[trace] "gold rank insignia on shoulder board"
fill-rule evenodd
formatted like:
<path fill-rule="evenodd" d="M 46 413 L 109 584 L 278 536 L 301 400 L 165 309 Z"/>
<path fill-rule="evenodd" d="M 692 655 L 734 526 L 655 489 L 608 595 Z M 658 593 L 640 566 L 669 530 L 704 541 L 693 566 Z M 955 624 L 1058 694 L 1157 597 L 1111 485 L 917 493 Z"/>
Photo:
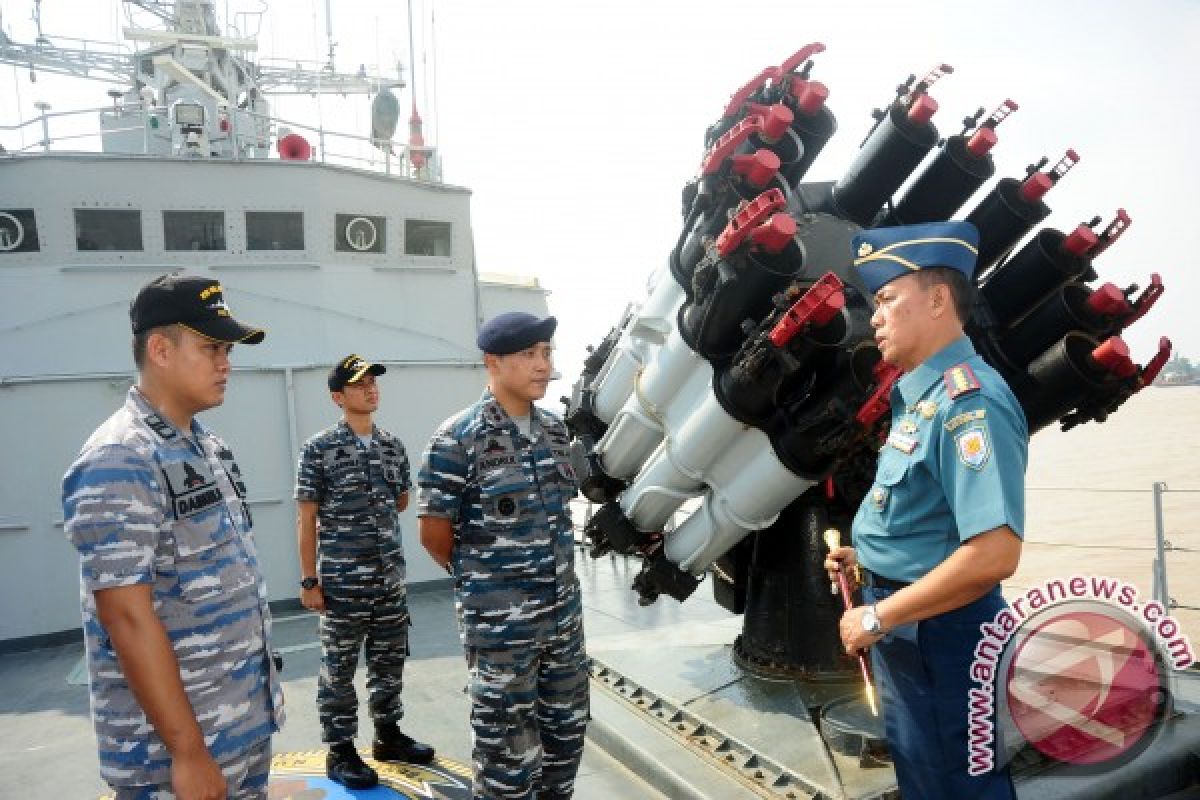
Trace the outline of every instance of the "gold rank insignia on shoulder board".
<path fill-rule="evenodd" d="M 980 389 L 981 385 L 970 366 L 964 363 L 950 368 L 944 372 L 944 382 L 948 394 L 951 400 Z"/>
<path fill-rule="evenodd" d="M 947 432 L 951 432 L 967 423 L 984 419 L 986 414 L 986 409 L 976 409 L 978 410 L 968 411 L 954 416 L 945 423 L 944 427 Z"/>

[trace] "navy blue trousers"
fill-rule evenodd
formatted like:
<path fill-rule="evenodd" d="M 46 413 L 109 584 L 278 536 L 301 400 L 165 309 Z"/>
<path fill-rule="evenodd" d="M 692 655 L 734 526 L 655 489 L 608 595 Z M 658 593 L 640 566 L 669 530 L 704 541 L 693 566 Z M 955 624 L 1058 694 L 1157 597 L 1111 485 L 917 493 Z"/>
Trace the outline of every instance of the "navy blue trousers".
<path fill-rule="evenodd" d="M 915 623 L 896 627 L 871 648 L 873 672 L 884 716 L 886 734 L 902 797 L 906 800 L 1014 800 L 1015 795 L 1007 766 L 982 776 L 968 775 L 968 690 L 974 685 L 969 674 L 975 647 L 980 638 L 979 624 L 990 621 L 1006 604 L 997 588 L 967 606 Z M 892 594 L 893 590 L 867 586 L 863 591 L 864 603 L 875 603 Z"/>

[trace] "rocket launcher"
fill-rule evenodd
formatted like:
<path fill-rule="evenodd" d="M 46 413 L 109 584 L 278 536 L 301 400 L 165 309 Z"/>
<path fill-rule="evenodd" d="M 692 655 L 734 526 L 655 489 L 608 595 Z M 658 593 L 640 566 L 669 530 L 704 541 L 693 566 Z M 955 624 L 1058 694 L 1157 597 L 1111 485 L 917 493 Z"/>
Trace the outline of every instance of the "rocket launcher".
<path fill-rule="evenodd" d="M 1173 343 L 1166 337 L 1160 337 L 1157 354 L 1143 367 L 1134 366 L 1131 359 L 1113 358 L 1113 372 L 1121 379 L 1109 386 L 1107 392 L 1094 392 L 1082 401 L 1076 409 L 1061 418 L 1061 428 L 1065 431 L 1089 421 L 1103 422 L 1134 394 L 1152 383 L 1170 357 Z"/>
<path fill-rule="evenodd" d="M 1049 215 L 1051 210 L 1042 199 L 1080 159 L 1074 149 L 1069 149 L 1050 172 L 1040 172 L 1047 162 L 1046 158 L 1029 167 L 1027 177 L 1022 181 L 1010 178 L 1002 179 L 990 193 L 968 214 L 966 221 L 971 222 L 979 230 L 980 238 L 976 275 L 981 275 L 1004 259 L 1020 240 Z"/>
<path fill-rule="evenodd" d="M 1058 289 L 1070 282 L 1083 279 L 1091 270 L 1091 261 L 1088 257 L 1098 244 L 1099 238 L 1087 224 L 1080 224 L 1069 234 L 1050 228 L 1043 228 L 1014 256 L 988 274 L 980 284 L 980 294 L 987 303 L 997 327 L 1005 328 L 1018 320 Z"/>
<path fill-rule="evenodd" d="M 803 260 L 794 243 L 797 226 L 795 220 L 785 211 L 786 201 L 781 191 L 772 188 L 740 209 L 717 238 L 694 272 L 689 299 L 679 315 L 680 333 L 691 348 L 711 360 L 727 359 L 739 350 L 743 335 L 741 326 L 745 319 L 758 320 L 769 311 L 772 297 L 787 286 L 803 268 Z"/>
<path fill-rule="evenodd" d="M 707 240 L 718 234 L 725 225 L 731 212 L 741 203 L 751 201 L 765 190 L 772 187 L 781 194 L 785 186 L 778 177 L 782 163 L 778 155 L 769 149 L 755 145 L 755 136 L 766 131 L 780 131 L 779 122 L 783 120 L 790 121 L 790 111 L 781 105 L 771 108 L 770 120 L 758 115 L 744 120 L 721 137 L 704 156 L 697 179 L 684 189 L 684 224 L 669 261 L 671 270 L 679 284 L 690 291 L 693 270 L 705 254 Z M 784 132 L 788 126 L 786 121 L 781 125 Z"/>
<path fill-rule="evenodd" d="M 899 369 L 884 363 L 871 335 L 870 302 L 852 265 L 851 241 L 860 228 L 886 221 L 913 223 L 947 218 L 992 172 L 999 125 L 1018 108 L 1010 100 L 968 117 L 919 174 L 923 157 L 939 145 L 931 87 L 951 70 L 939 67 L 919 81 L 910 75 L 880 112 L 840 181 L 800 183 L 809 163 L 835 130 L 826 86 L 810 78 L 811 56 L 824 48 L 810 44 L 781 65 L 763 70 L 736 92 L 709 133 L 697 178 L 683 191 L 683 230 L 670 261 L 674 279 L 656 279 L 629 325 L 621 324 L 589 361 L 568 409 L 574 461 L 592 465 L 594 478 L 581 477 L 589 498 L 603 505 L 586 526 L 594 548 L 636 554 L 646 562 L 634 583 L 643 603 L 663 593 L 683 600 L 712 565 L 719 565 L 714 581 L 746 617 L 738 664 L 765 664 L 777 674 L 845 669 L 844 658 L 820 655 L 835 643 L 833 627 L 821 629 L 815 604 L 771 588 L 804 584 L 817 574 L 811 546 L 836 517 L 845 522 L 870 487 Z M 1105 417 L 1156 377 L 1171 353 L 1167 338 L 1144 367 L 1130 353 L 1122 332 L 1152 309 L 1164 286 L 1156 274 L 1142 290 L 1099 280 L 1093 264 L 1131 224 L 1123 210 L 1102 230 L 1099 219 L 1064 230 L 1038 229 L 1050 212 L 1045 197 L 1080 159 L 1072 149 L 1057 161 L 1042 159 L 1019 177 L 1002 178 L 966 217 L 980 230 L 978 296 L 966 328 L 979 353 L 1006 378 L 1034 431 L 1058 421 L 1064 428 Z M 677 525 L 666 524 L 679 512 L 687 516 Z M 694 512 L 679 504 L 696 499 Z M 912 174 L 912 188 L 897 194 Z"/>
<path fill-rule="evenodd" d="M 789 379 L 808 366 L 814 350 L 839 344 L 845 336 L 846 328 L 840 317 L 846 302 L 843 283 L 834 273 L 826 273 L 801 294 L 798 286 L 793 286 L 776 299 L 777 310 L 764 321 L 738 351 L 729 368 L 719 374 L 713 385 L 723 406 L 732 416 L 748 425 L 764 426 L 776 410 L 780 389 Z"/>
<path fill-rule="evenodd" d="M 815 43 L 800 50 L 779 67 L 779 73 L 767 95 L 773 99 L 787 104 L 795 116 L 792 126 L 802 145 L 802 152 L 798 160 L 784 169 L 785 178 L 790 185 L 796 185 L 806 173 L 815 159 L 836 130 L 836 120 L 826 104 L 829 96 L 829 89 L 824 83 L 809 79 L 812 62 L 809 57 L 824 50 L 824 46 Z"/>
<path fill-rule="evenodd" d="M 999 140 L 995 128 L 1019 107 L 1009 98 L 1003 102 L 981 126 L 975 128 L 983 112 L 982 108 L 972 116 L 965 118 L 962 132 L 945 140 L 937 155 L 888 214 L 882 224 L 892 225 L 913 224 L 948 219 L 995 173 L 995 165 L 990 152 Z"/>
<path fill-rule="evenodd" d="M 837 212 L 860 226 L 869 226 L 885 203 L 912 173 L 938 141 L 938 131 L 931 121 L 939 105 L 926 91 L 940 77 L 953 71 L 948 65 L 941 65 L 910 89 L 913 76 L 898 88 L 899 97 L 885 111 L 875 110 L 876 125 L 866 137 L 857 156 L 843 176 L 833 187 L 832 200 Z"/>

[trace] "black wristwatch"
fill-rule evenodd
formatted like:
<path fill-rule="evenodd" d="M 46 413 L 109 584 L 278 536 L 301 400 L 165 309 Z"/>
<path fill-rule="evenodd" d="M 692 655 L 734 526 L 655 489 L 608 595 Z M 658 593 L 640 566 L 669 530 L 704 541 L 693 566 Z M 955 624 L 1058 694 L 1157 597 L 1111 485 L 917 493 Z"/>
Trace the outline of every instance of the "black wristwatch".
<path fill-rule="evenodd" d="M 313 575 L 302 579 L 300 583 L 301 588 L 305 590 L 310 590 L 316 588 L 319 584 L 319 579 Z"/>

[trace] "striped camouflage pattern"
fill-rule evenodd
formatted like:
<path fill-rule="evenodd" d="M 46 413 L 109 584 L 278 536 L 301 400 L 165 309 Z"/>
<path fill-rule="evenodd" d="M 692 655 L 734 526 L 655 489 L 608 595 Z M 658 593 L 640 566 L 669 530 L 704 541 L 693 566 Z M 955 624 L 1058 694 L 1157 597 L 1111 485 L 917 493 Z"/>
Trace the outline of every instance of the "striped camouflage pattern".
<path fill-rule="evenodd" d="M 538 646 L 502 649 L 467 648 L 473 741 L 474 796 L 478 798 L 557 800 L 571 797 L 584 747 L 589 704 L 589 685 L 582 627 L 564 631 L 549 642 Z"/>
<path fill-rule="evenodd" d="M 588 704 L 581 597 L 574 566 L 574 543 L 569 504 L 578 489 L 569 458 L 567 430 L 556 416 L 534 407 L 529 441 L 488 390 L 479 403 L 447 420 L 432 437 L 419 473 L 418 515 L 450 519 L 454 533 L 452 564 L 460 629 L 470 666 L 476 797 L 502 798 L 569 797 L 582 751 Z"/>
<path fill-rule="evenodd" d="M 246 751 L 244 755 L 232 761 L 220 765 L 227 784 L 227 800 L 268 800 L 268 785 L 272 755 L 271 740 L 266 739 Z M 118 787 L 111 800 L 178 800 L 169 787 L 156 786 Z"/>
<path fill-rule="evenodd" d="M 402 442 L 376 426 L 368 449 L 344 421 L 312 437 L 304 446 L 297 472 L 296 499 L 318 502 L 318 571 L 327 607 L 319 622 L 322 662 L 318 683 L 317 703 L 323 742 L 335 743 L 354 739 L 358 725 L 358 701 L 353 681 L 360 650 L 366 646 L 368 706 L 375 723 L 398 722 L 403 716 L 401 696 L 405 658 L 407 654 L 409 617 L 406 601 L 405 568 L 396 502 L 410 487 L 410 465 Z"/>
<path fill-rule="evenodd" d="M 371 606 L 360 603 L 347 604 L 330 595 L 326 595 L 326 612 L 319 620 L 319 634 L 322 650 L 322 663 L 318 681 L 317 704 L 323 742 L 332 744 L 354 739 L 358 728 L 358 699 L 353 682 L 360 650 L 365 646 L 369 713 L 376 724 L 398 722 L 403 718 L 402 692 L 404 667 L 408 649 L 409 618 L 403 589 L 380 589 Z"/>
<path fill-rule="evenodd" d="M 155 412 L 136 388 L 130 390 L 125 405 L 94 432 L 63 479 L 64 533 L 81 554 L 81 599 L 92 708 L 102 777 L 112 786 L 139 786 L 169 783 L 170 756 L 129 689 L 109 638 L 96 617 L 95 591 L 147 583 L 152 586 L 154 607 L 170 638 L 185 689 L 212 755 L 221 765 L 233 762 L 277 730 L 283 719 L 283 699 L 278 676 L 269 654 L 271 620 L 245 499 L 246 491 L 239 468 L 224 443 L 195 420 L 189 437 Z"/>
<path fill-rule="evenodd" d="M 318 503 L 318 571 L 323 591 L 348 598 L 357 596 L 367 602 L 378 591 L 381 583 L 394 587 L 404 585 L 405 567 L 396 501 L 411 485 L 409 461 L 403 444 L 394 436 L 376 426 L 373 430 L 372 448 L 367 450 L 346 422 L 342 421 L 310 438 L 303 446 L 297 472 L 295 499 Z M 372 469 L 378 470 L 383 479 L 371 480 Z"/>

